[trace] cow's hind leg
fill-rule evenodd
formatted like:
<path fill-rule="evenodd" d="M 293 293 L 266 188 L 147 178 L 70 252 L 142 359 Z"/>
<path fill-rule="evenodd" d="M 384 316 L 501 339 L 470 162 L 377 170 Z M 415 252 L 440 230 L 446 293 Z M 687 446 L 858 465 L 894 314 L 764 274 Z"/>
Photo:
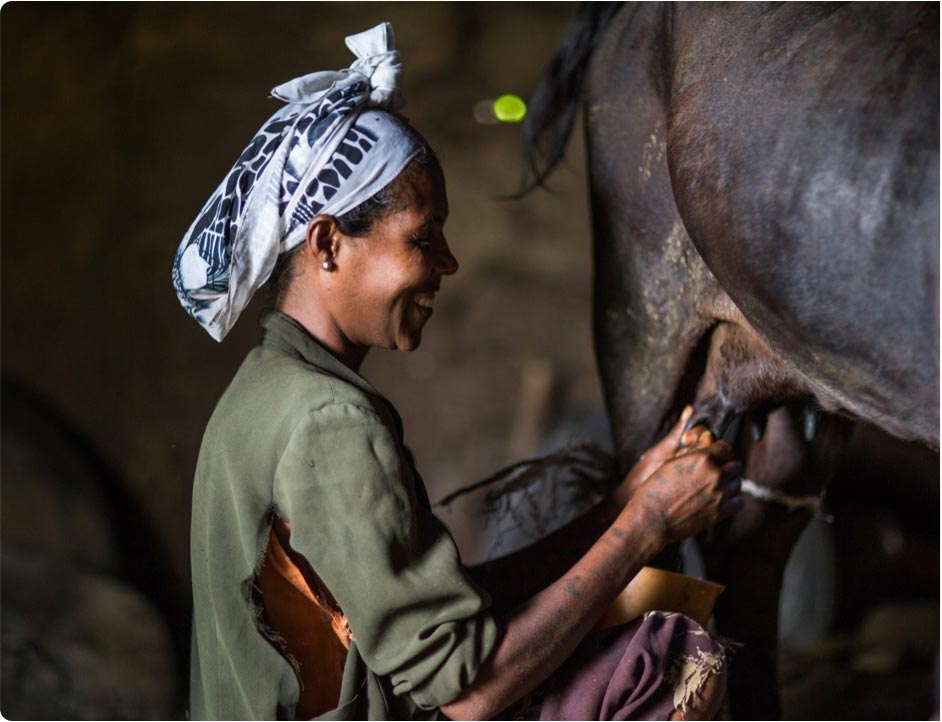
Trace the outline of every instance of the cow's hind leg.
<path fill-rule="evenodd" d="M 808 509 L 790 509 L 783 504 L 745 495 L 744 509 L 733 518 L 718 527 L 700 544 L 710 579 L 727 585 L 727 590 L 720 598 L 715 613 L 720 632 L 743 644 L 730 667 L 729 696 L 733 718 L 772 719 L 780 717 L 777 677 L 778 606 L 784 569 L 791 551 L 812 515 Z M 813 496 L 821 493 L 833 475 L 849 434 L 849 422 L 832 416 L 821 416 L 814 428 L 808 425 L 805 404 L 793 403 L 774 410 L 768 417 L 764 434 L 757 440 L 747 415 L 737 441 L 737 452 L 745 461 L 745 477 L 768 489 L 793 498 Z"/>

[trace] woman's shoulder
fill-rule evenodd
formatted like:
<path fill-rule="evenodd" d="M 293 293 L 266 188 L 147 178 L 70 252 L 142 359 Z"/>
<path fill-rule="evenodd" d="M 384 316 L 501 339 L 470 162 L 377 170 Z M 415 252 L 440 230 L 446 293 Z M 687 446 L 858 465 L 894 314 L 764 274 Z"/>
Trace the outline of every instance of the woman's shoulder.
<path fill-rule="evenodd" d="M 358 425 L 374 423 L 391 428 L 395 426 L 388 402 L 370 390 L 299 358 L 268 346 L 258 346 L 250 352 L 219 402 L 226 415 L 254 414 L 264 418 L 275 414 L 292 425 L 303 420 L 315 423 L 320 419 L 325 420 L 342 417 Z"/>

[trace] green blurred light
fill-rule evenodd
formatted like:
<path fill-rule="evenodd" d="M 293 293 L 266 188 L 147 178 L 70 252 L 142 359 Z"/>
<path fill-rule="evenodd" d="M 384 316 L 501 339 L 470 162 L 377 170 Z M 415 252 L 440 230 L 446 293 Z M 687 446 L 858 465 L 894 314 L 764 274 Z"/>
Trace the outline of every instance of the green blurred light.
<path fill-rule="evenodd" d="M 493 108 L 494 116 L 502 122 L 516 123 L 522 121 L 526 115 L 527 109 L 525 102 L 518 96 L 510 94 L 506 94 L 501 96 L 494 101 Z"/>

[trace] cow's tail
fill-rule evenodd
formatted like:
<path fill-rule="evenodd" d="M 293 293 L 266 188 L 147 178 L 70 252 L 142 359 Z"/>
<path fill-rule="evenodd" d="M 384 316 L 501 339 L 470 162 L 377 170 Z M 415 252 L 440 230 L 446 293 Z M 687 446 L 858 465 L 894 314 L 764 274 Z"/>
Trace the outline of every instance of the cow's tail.
<path fill-rule="evenodd" d="M 621 2 L 583 2 L 579 7 L 573 22 L 539 82 L 530 100 L 528 113 L 523 126 L 522 175 L 519 196 L 538 186 L 542 186 L 562 158 L 576 118 L 583 83 L 591 55 L 603 30 L 621 6 Z"/>

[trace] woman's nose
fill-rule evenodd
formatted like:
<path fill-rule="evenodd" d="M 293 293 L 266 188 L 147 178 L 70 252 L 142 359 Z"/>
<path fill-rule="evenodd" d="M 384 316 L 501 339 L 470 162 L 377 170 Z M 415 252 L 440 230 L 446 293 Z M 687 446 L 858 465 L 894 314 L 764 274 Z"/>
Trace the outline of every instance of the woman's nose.
<path fill-rule="evenodd" d="M 453 255 L 448 247 L 447 243 L 443 243 L 437 259 L 436 270 L 443 275 L 451 275 L 457 272 L 459 265 L 457 260 Z"/>

